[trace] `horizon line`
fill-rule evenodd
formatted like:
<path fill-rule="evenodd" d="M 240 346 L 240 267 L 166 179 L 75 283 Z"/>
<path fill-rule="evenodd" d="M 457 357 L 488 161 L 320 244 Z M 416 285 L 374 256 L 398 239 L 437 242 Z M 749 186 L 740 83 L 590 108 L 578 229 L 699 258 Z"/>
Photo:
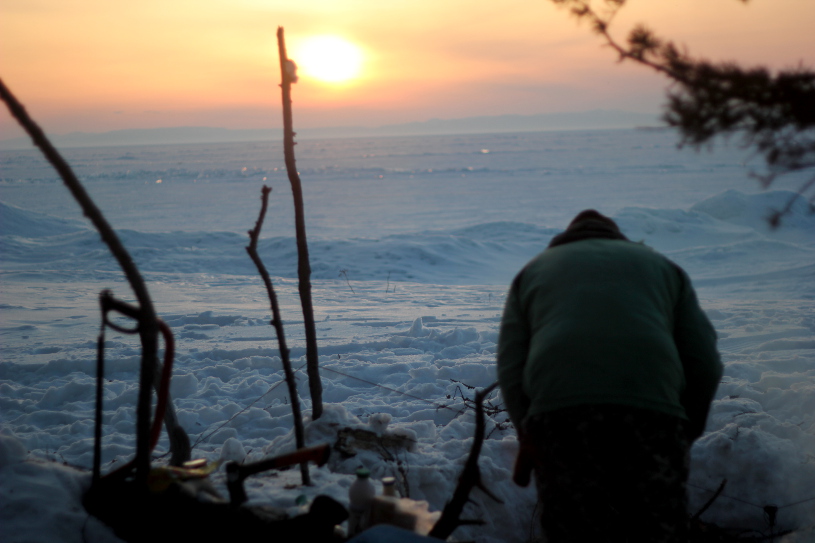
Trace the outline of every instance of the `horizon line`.
<path fill-rule="evenodd" d="M 667 125 L 661 124 L 658 114 L 618 110 L 597 109 L 583 111 L 534 114 L 506 114 L 490 116 L 483 115 L 446 119 L 433 118 L 426 120 L 375 126 L 351 125 L 301 128 L 296 131 L 300 139 L 322 139 L 481 134 L 497 133 L 627 129 L 668 129 Z M 111 147 L 115 146 L 250 142 L 255 141 L 282 140 L 282 127 L 254 128 L 231 128 L 201 125 L 183 125 L 179 126 L 140 128 L 126 128 L 95 132 L 78 131 L 47 135 L 64 148 L 83 147 Z M 0 140 L 0 150 L 21 150 L 31 147 L 30 138 L 24 135 Z M 149 136 L 158 137 L 158 141 L 145 139 Z"/>

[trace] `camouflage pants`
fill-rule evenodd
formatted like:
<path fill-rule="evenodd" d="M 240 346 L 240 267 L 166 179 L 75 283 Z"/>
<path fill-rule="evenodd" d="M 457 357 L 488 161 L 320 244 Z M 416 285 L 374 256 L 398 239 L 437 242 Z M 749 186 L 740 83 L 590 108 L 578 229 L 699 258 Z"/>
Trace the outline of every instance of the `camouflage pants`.
<path fill-rule="evenodd" d="M 564 409 L 534 417 L 525 423 L 525 434 L 534 446 L 539 498 L 543 502 L 542 527 L 549 543 L 646 543 L 685 543 L 687 539 L 686 483 L 689 445 L 682 420 L 653 411 L 614 405 L 588 405 Z"/>

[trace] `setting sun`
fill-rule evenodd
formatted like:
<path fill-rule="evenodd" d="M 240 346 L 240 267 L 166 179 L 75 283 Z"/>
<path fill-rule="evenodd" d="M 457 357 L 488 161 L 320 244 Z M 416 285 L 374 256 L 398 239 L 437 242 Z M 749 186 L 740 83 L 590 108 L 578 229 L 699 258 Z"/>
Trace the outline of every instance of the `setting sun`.
<path fill-rule="evenodd" d="M 305 40 L 294 50 L 291 57 L 297 65 L 300 75 L 314 78 L 327 83 L 343 83 L 355 79 L 360 75 L 363 61 L 363 54 L 359 47 L 343 38 L 325 35 L 312 37 Z"/>
<path fill-rule="evenodd" d="M 613 110 L 658 114 L 664 102 L 665 80 L 659 74 L 628 62 L 616 64 L 615 56 L 587 26 L 580 25 L 552 1 L 509 0 L 499 3 L 461 0 L 394 2 L 367 0 L 210 0 L 141 0 L 133 3 L 104 0 L 10 0 L 0 1 L 0 27 L 3 81 L 18 95 L 43 127 L 55 134 L 185 126 L 208 126 L 235 129 L 266 129 L 281 122 L 274 95 L 281 80 L 275 28 L 285 27 L 287 56 L 297 64 L 300 83 L 293 92 L 298 128 L 371 126 L 468 117 Z M 660 36 L 711 60 L 766 66 L 771 70 L 813 62 L 815 3 L 798 0 L 755 0 L 751 3 L 686 0 L 682 2 L 628 2 L 614 22 L 613 33 L 621 41 L 639 22 L 647 25 Z M 24 137 L 20 128 L 9 114 L 0 113 L 0 140 Z"/>

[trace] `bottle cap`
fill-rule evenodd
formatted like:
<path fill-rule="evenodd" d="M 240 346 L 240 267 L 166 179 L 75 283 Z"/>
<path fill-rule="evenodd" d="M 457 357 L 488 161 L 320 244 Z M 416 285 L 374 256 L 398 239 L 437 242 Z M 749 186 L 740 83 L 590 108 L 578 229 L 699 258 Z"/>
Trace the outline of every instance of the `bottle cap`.
<path fill-rule="evenodd" d="M 369 478 L 370 476 L 370 471 L 366 468 L 359 468 L 356 472 L 357 477 L 362 479 Z"/>

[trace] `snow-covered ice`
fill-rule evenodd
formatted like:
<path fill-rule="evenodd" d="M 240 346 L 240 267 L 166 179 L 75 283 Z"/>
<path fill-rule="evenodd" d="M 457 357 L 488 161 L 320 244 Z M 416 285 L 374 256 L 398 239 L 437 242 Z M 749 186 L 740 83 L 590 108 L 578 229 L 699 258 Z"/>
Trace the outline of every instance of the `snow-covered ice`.
<path fill-rule="evenodd" d="M 671 132 L 624 130 L 368 139 L 306 140 L 296 147 L 305 196 L 326 414 L 305 428 L 308 444 L 334 442 L 345 426 L 405 437 L 408 447 L 361 449 L 350 459 L 336 454 L 325 468 L 312 468 L 313 487 L 301 488 L 297 469 L 249 478 L 246 485 L 251 501 L 298 511 L 297 498 L 326 494 L 344 502 L 356 468 L 368 467 L 376 480 L 393 475 L 401 491 L 439 511 L 450 497 L 474 435 L 473 413 L 463 401 L 495 380 L 495 343 L 505 292 L 514 274 L 583 208 L 595 208 L 614 217 L 628 236 L 664 252 L 689 272 L 705 310 L 717 328 L 726 369 L 705 433 L 692 450 L 691 510 L 699 509 L 724 478 L 727 489 L 702 518 L 723 526 L 740 526 L 768 532 L 763 506 L 778 505 L 778 529 L 797 530 L 784 541 L 812 541 L 815 510 L 815 219 L 799 201 L 778 231 L 767 228 L 768 209 L 785 205 L 797 180 L 760 193 L 738 149 L 698 153 L 677 150 Z M 295 367 L 304 365 L 304 339 L 297 287 L 292 204 L 279 143 L 240 144 L 68 149 L 64 153 L 123 240 L 145 276 L 158 313 L 172 328 L 178 344 L 172 391 L 180 422 L 192 437 L 195 457 L 253 461 L 294 447 L 289 400 L 263 286 L 245 252 L 263 184 L 274 187 L 259 249 L 275 283 Z M 2 308 L 0 370 L 0 531 L 3 541 L 118 541 L 111 531 L 85 513 L 78 500 L 90 481 L 99 291 L 108 287 L 121 298 L 133 299 L 116 264 L 48 165 L 33 150 L 0 152 L 0 283 Z M 515 487 L 510 478 L 517 442 L 504 413 L 491 417 L 480 463 L 485 483 L 505 502 L 499 505 L 475 489 L 469 516 L 487 520 L 486 528 L 460 528 L 454 536 L 483 543 L 528 541 L 534 530 L 535 490 Z M 133 337 L 107 332 L 103 470 L 111 470 L 133 455 L 139 345 Z M 305 413 L 311 412 L 307 381 L 301 369 L 298 389 Z M 156 452 L 161 463 L 169 445 L 163 438 Z"/>

